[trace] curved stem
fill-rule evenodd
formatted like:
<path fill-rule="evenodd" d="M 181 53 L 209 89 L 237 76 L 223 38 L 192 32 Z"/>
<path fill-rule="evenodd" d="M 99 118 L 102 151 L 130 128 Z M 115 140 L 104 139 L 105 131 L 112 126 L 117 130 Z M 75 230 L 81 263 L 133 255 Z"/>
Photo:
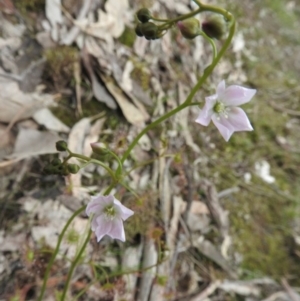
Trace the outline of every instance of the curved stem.
<path fill-rule="evenodd" d="M 75 218 L 77 216 L 85 209 L 85 206 L 82 207 L 73 213 L 73 214 L 67 222 L 59 236 L 59 238 L 56 247 L 48 265 L 46 270 L 42 287 L 40 295 L 38 299 L 38 301 L 42 301 L 43 300 L 43 296 L 46 288 L 48 278 L 49 278 L 50 271 L 53 265 L 55 259 L 59 251 L 60 246 L 63 238 L 68 228 L 71 223 Z"/>
<path fill-rule="evenodd" d="M 138 142 L 141 137 L 151 129 L 153 128 L 160 123 L 172 116 L 186 107 L 187 105 L 188 104 L 184 103 L 179 106 L 175 108 L 159 118 L 155 121 L 145 127 L 135 138 L 128 147 L 121 159 L 121 162 L 124 163 L 124 162 L 127 158 L 129 155 L 131 151 Z"/>
<path fill-rule="evenodd" d="M 86 156 L 75 153 L 74 153 L 69 154 L 73 157 L 86 161 L 90 163 L 93 163 L 98 165 L 104 168 L 110 175 L 114 180 L 116 177 L 114 171 L 111 169 L 106 165 L 100 161 L 95 159 L 90 158 Z"/>
<path fill-rule="evenodd" d="M 118 163 L 118 167 L 116 171 L 116 175 L 117 177 L 122 174 L 123 168 L 123 167 L 122 163 L 120 159 L 114 152 L 109 150 L 108 148 L 107 150 L 109 153 L 110 154 L 115 158 Z"/>
<path fill-rule="evenodd" d="M 200 35 L 204 37 L 211 45 L 213 49 L 213 59 L 215 60 L 217 56 L 217 49 L 214 41 L 203 32 L 201 32 Z"/>
<path fill-rule="evenodd" d="M 77 265 L 80 260 L 85 249 L 90 239 L 92 231 L 90 229 L 89 232 L 80 250 L 72 264 L 69 271 L 65 285 L 63 292 L 61 296 L 61 301 L 64 301 L 66 296 L 67 291 L 71 280 L 72 275 Z"/>

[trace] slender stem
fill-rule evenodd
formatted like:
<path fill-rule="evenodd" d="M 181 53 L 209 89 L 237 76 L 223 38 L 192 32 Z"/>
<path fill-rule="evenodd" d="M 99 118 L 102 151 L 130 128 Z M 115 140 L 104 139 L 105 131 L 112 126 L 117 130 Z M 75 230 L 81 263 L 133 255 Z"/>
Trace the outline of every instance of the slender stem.
<path fill-rule="evenodd" d="M 213 61 L 211 65 L 208 66 L 205 70 L 203 75 L 191 91 L 186 100 L 183 104 L 190 104 L 194 96 L 204 82 L 212 72 L 222 57 L 229 46 L 231 42 L 234 35 L 235 29 L 235 22 L 232 16 L 232 23 L 230 28 L 230 32 L 220 51 L 217 56 Z"/>
<path fill-rule="evenodd" d="M 151 129 L 153 128 L 160 123 L 172 116 L 186 107 L 187 105 L 188 104 L 184 103 L 179 106 L 175 108 L 159 118 L 155 121 L 145 127 L 135 138 L 128 147 L 121 159 L 121 162 L 124 163 L 124 162 L 127 158 L 129 155 L 131 151 L 138 142 L 141 137 Z"/>
<path fill-rule="evenodd" d="M 150 19 L 158 22 L 168 22 L 169 20 L 170 19 L 165 19 L 157 18 L 152 16 Z"/>
<path fill-rule="evenodd" d="M 100 161 L 80 154 L 75 153 L 71 153 L 71 156 L 85 161 L 99 165 L 105 169 L 110 175 L 114 180 L 116 177 L 114 171 L 111 169 L 106 165 Z"/>
<path fill-rule="evenodd" d="M 72 156 L 70 154 L 63 160 L 62 164 L 65 164 Z"/>
<path fill-rule="evenodd" d="M 42 287 L 40 295 L 38 299 L 38 301 L 42 301 L 43 300 L 43 296 L 46 288 L 48 278 L 49 278 L 50 271 L 53 265 L 55 259 L 59 251 L 60 246 L 63 238 L 68 228 L 71 223 L 75 218 L 78 215 L 85 209 L 85 206 L 82 207 L 73 213 L 73 214 L 67 222 L 59 236 L 59 238 L 55 249 L 53 253 L 49 263 L 46 270 Z"/>
<path fill-rule="evenodd" d="M 201 32 L 201 36 L 203 36 L 211 45 L 213 49 L 213 59 L 216 59 L 217 55 L 217 49 L 214 41 L 203 32 Z"/>
<path fill-rule="evenodd" d="M 171 23 L 173 24 L 179 21 L 181 21 L 192 17 L 201 12 L 203 10 L 200 8 L 196 10 L 184 15 L 182 15 L 173 19 L 168 20 L 168 22 L 165 22 L 170 24 Z"/>
<path fill-rule="evenodd" d="M 119 183 L 130 192 L 138 199 L 139 199 L 139 196 L 135 191 L 122 181 L 119 182 Z"/>
<path fill-rule="evenodd" d="M 73 261 L 68 274 L 67 279 L 65 284 L 64 289 L 61 296 L 61 301 L 64 301 L 66 296 L 67 292 L 71 279 L 73 273 L 77 265 L 80 260 L 85 249 L 90 239 L 92 231 L 90 229 L 89 232 L 79 252 L 74 261 Z"/>
<path fill-rule="evenodd" d="M 118 167 L 116 171 L 116 175 L 117 177 L 122 174 L 123 168 L 122 162 L 121 161 L 119 157 L 112 151 L 108 149 L 107 150 L 109 153 L 110 154 L 115 158 L 118 163 Z"/>

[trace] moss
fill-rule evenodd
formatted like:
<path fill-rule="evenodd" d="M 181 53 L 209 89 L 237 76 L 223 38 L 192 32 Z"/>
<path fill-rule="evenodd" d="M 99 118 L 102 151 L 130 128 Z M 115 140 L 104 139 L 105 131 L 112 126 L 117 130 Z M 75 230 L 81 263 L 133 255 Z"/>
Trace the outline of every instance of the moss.
<path fill-rule="evenodd" d="M 74 64 L 78 59 L 78 51 L 76 48 L 68 46 L 62 46 L 51 49 L 48 49 L 43 52 L 47 60 L 45 68 L 44 77 L 45 79 L 50 81 L 54 85 L 56 89 L 60 89 L 65 87 L 66 85 L 70 83 L 73 77 L 73 70 Z"/>
<path fill-rule="evenodd" d="M 295 273 L 299 272 L 300 264 L 290 256 L 290 251 L 287 242 L 288 237 L 291 237 L 291 211 L 285 209 L 291 206 L 290 202 L 269 191 L 264 187 L 254 185 L 251 191 L 247 190 L 241 192 L 235 202 L 228 202 L 227 205 L 231 212 L 230 216 L 235 239 L 235 251 L 242 255 L 243 259 L 241 267 L 247 271 L 251 271 L 254 274 L 262 274 L 269 275 L 275 279 Z"/>
<path fill-rule="evenodd" d="M 157 195 L 154 193 L 149 191 L 141 195 L 140 199 L 133 198 L 128 201 L 128 207 L 132 209 L 136 213 L 126 221 L 125 226 L 125 230 L 128 241 L 132 241 L 138 235 L 150 235 L 150 231 L 154 228 L 155 223 L 159 220 L 159 216 L 158 216 L 155 208 L 157 201 Z"/>
<path fill-rule="evenodd" d="M 45 0 L 15 0 L 14 3 L 17 9 L 21 11 L 21 13 L 25 13 L 28 11 L 35 11 L 33 12 L 40 11 L 44 11 L 45 7 Z"/>
<path fill-rule="evenodd" d="M 134 66 L 135 66 L 131 74 L 132 79 L 136 81 L 142 88 L 144 91 L 148 91 L 150 88 L 151 75 L 145 70 L 145 66 L 143 63 L 135 62 L 134 61 Z"/>

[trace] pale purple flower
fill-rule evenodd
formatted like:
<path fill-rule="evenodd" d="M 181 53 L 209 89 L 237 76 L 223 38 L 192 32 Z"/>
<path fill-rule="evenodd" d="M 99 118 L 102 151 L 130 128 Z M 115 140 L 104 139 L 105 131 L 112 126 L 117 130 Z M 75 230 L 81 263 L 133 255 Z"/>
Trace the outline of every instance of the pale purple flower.
<path fill-rule="evenodd" d="M 225 83 L 223 79 L 217 86 L 216 94 L 209 96 L 205 98 L 205 104 L 199 115 L 195 121 L 201 125 L 208 126 L 211 120 L 212 120 L 215 125 L 218 129 L 225 140 L 228 141 L 232 134 L 239 131 L 252 131 L 253 129 L 245 112 L 240 108 L 238 106 L 249 102 L 256 93 L 256 89 L 250 89 L 236 85 L 232 85 L 226 88 Z"/>
<path fill-rule="evenodd" d="M 103 196 L 99 194 L 91 197 L 91 201 L 87 204 L 86 213 L 88 216 L 92 215 L 91 228 L 95 233 L 97 238 L 97 243 L 102 239 L 104 235 L 108 235 L 114 239 L 118 239 L 124 242 L 125 240 L 125 235 L 123 223 L 125 220 L 134 214 L 134 212 L 123 205 L 112 195 Z"/>

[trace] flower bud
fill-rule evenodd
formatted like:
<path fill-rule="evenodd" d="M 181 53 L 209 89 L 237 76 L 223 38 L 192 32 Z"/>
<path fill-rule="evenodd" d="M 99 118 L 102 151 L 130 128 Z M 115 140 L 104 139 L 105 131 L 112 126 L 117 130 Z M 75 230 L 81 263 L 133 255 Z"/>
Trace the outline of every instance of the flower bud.
<path fill-rule="evenodd" d="M 135 29 L 135 32 L 137 36 L 142 37 L 143 37 L 142 28 L 141 30 L 142 24 L 140 23 L 138 23 Z"/>
<path fill-rule="evenodd" d="M 56 168 L 56 172 L 54 173 L 65 176 L 69 175 L 70 171 L 69 173 L 68 166 L 64 164 L 65 165 L 61 165 L 57 167 Z"/>
<path fill-rule="evenodd" d="M 151 15 L 150 11 L 146 8 L 143 8 L 141 9 L 136 13 L 138 20 L 142 22 L 143 23 L 145 23 L 149 21 L 150 18 L 151 20 Z"/>
<path fill-rule="evenodd" d="M 202 23 L 202 29 L 205 34 L 211 38 L 215 38 L 215 39 L 219 40 L 222 38 L 226 31 L 226 23 L 224 19 L 225 18 L 220 15 L 214 15 L 212 16 Z"/>
<path fill-rule="evenodd" d="M 98 142 L 94 142 L 96 143 L 91 143 L 90 145 L 94 153 L 100 155 L 105 155 L 109 152 L 106 149 L 106 147 L 104 143 Z"/>
<path fill-rule="evenodd" d="M 177 25 L 180 31 L 184 38 L 189 39 L 193 39 L 200 34 L 200 22 L 195 18 L 190 18 L 182 21 L 178 21 Z"/>
<path fill-rule="evenodd" d="M 54 158 L 51 162 L 52 166 L 57 166 L 61 165 L 62 162 L 61 161 L 59 158 Z"/>
<path fill-rule="evenodd" d="M 158 26 L 155 24 L 151 22 L 149 22 L 141 24 L 141 31 L 143 35 L 144 35 L 146 39 L 156 39 L 158 36 Z"/>
<path fill-rule="evenodd" d="M 68 171 L 73 174 L 76 174 L 80 169 L 80 167 L 76 164 L 68 164 L 67 167 Z"/>
<path fill-rule="evenodd" d="M 56 143 L 56 147 L 57 151 L 66 151 L 68 147 L 66 142 L 62 140 L 61 140 L 57 142 Z"/>

